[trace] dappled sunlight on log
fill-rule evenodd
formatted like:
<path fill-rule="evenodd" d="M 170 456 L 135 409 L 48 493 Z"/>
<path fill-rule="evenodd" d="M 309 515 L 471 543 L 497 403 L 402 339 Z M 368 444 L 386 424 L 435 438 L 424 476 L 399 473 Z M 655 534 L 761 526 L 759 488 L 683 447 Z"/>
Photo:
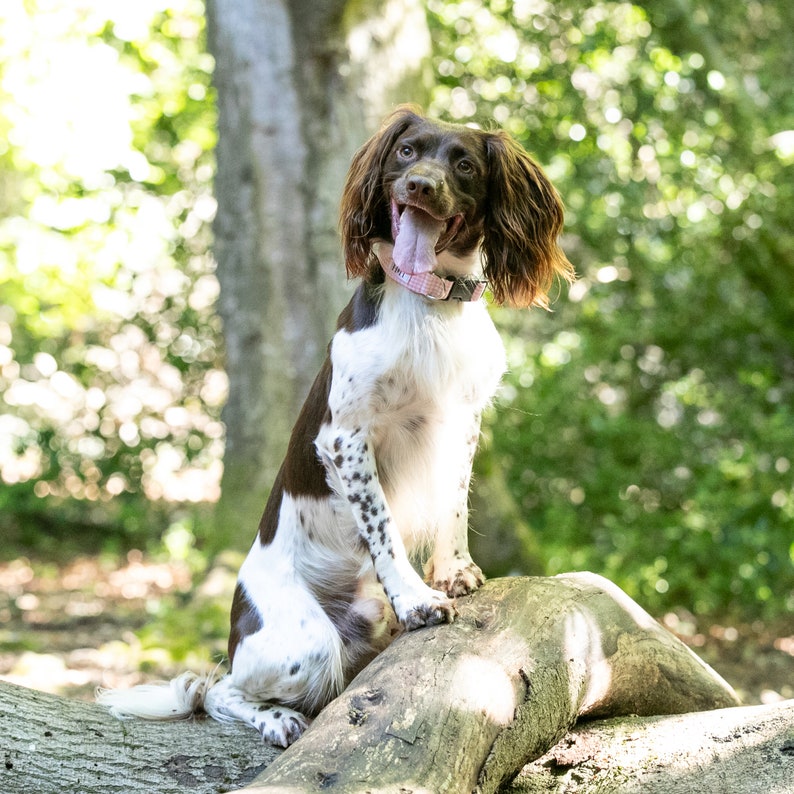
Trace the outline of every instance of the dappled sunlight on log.
<path fill-rule="evenodd" d="M 458 662 L 452 677 L 452 691 L 458 694 L 458 699 L 453 705 L 461 710 L 484 714 L 489 720 L 498 725 L 507 725 L 512 721 L 517 703 L 517 695 L 514 684 L 504 667 L 497 659 L 489 659 L 476 656 L 465 655 Z"/>
<path fill-rule="evenodd" d="M 603 700 L 611 682 L 611 671 L 601 645 L 601 634 L 594 618 L 583 609 L 574 611 L 565 619 L 564 632 L 564 653 L 569 665 L 570 675 L 569 679 L 571 703 L 582 703 L 582 708 L 586 710 L 594 704 Z"/>

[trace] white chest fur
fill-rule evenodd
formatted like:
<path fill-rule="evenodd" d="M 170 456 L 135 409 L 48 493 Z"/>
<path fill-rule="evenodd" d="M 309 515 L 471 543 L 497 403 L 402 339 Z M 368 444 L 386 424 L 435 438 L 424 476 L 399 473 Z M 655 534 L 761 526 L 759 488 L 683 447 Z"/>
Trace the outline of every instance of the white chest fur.
<path fill-rule="evenodd" d="M 478 433 L 480 413 L 493 397 L 506 364 L 502 343 L 483 303 L 431 303 L 396 286 L 387 284 L 378 323 L 357 332 L 339 331 L 334 338 L 331 350 L 333 376 L 329 404 L 333 428 L 361 429 L 372 444 L 380 480 L 405 543 L 409 548 L 429 539 L 442 516 L 455 509 L 459 495 L 460 472 L 471 455 L 472 437 Z"/>
<path fill-rule="evenodd" d="M 481 410 L 492 398 L 505 368 L 505 356 L 501 341 L 483 303 L 429 302 L 398 287 L 387 284 L 379 321 L 363 330 L 352 332 L 340 330 L 334 338 L 331 350 L 333 378 L 329 404 L 333 415 L 341 419 L 359 414 L 363 421 L 394 421 L 393 413 L 435 405 L 446 408 L 451 403 L 466 403 L 476 410 Z"/>

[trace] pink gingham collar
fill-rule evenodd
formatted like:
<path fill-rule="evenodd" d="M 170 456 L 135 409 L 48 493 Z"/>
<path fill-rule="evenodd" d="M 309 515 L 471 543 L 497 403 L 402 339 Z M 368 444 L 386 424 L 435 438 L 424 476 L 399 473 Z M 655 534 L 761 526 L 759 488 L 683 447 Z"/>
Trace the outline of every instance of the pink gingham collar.
<path fill-rule="evenodd" d="M 470 277 L 463 277 L 453 278 L 440 276 L 432 272 L 410 274 L 403 271 L 395 264 L 391 256 L 392 246 L 381 244 L 376 250 L 379 261 L 383 270 L 388 277 L 405 288 L 430 300 L 445 301 L 454 300 L 468 302 L 478 301 L 482 296 L 487 285 L 487 280 Z"/>

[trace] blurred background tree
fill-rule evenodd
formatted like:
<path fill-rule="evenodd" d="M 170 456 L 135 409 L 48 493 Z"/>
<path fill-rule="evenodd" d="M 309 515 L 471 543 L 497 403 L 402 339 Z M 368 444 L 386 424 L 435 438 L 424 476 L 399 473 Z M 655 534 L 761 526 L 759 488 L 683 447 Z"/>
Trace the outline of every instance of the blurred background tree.
<path fill-rule="evenodd" d="M 221 495 L 206 542 L 209 550 L 249 547 L 262 513 L 265 498 L 279 470 L 297 413 L 322 363 L 340 309 L 348 302 L 350 290 L 340 268 L 342 258 L 337 232 L 339 195 L 353 152 L 400 99 L 407 96 L 424 103 L 430 93 L 423 78 L 432 47 L 424 10 L 419 0 L 294 0 L 287 5 L 273 0 L 208 0 L 209 44 L 215 59 L 219 135 L 215 192 L 218 202 L 214 247 L 221 287 L 218 308 L 223 319 L 226 371 L 231 385 L 223 416 L 226 434 Z"/>
<path fill-rule="evenodd" d="M 569 207 L 564 244 L 581 277 L 555 304 L 553 313 L 496 311 L 512 368 L 486 431 L 488 446 L 478 463 L 481 481 L 495 483 L 504 521 L 493 543 L 480 513 L 478 543 L 492 573 L 589 569 L 604 573 L 656 613 L 682 606 L 702 616 L 783 619 L 794 609 L 794 282 L 792 207 L 794 144 L 793 54 L 785 36 L 794 26 L 794 9 L 783 1 L 726 6 L 716 0 L 632 3 L 525 0 L 430 0 L 426 17 L 433 40 L 430 112 L 455 121 L 507 127 L 545 166 Z M 225 436 L 219 413 L 228 395 L 217 310 L 218 283 L 209 250 L 217 118 L 201 0 L 80 3 L 31 0 L 4 4 L 0 17 L 0 515 L 5 557 L 89 548 L 155 547 L 175 534 L 206 543 L 195 515 L 218 499 Z"/>

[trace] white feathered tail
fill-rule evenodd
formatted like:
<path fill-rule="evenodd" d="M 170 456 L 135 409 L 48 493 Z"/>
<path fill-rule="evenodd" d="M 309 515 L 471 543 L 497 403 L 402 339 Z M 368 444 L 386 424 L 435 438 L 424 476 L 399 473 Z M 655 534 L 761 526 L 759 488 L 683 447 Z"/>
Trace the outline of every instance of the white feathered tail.
<path fill-rule="evenodd" d="M 107 707 L 113 716 L 120 719 L 134 717 L 150 720 L 175 720 L 184 719 L 202 711 L 207 691 L 219 680 L 216 672 L 200 676 L 190 672 L 186 672 L 168 682 L 138 685 L 128 689 L 98 689 L 96 695 L 97 703 Z"/>

